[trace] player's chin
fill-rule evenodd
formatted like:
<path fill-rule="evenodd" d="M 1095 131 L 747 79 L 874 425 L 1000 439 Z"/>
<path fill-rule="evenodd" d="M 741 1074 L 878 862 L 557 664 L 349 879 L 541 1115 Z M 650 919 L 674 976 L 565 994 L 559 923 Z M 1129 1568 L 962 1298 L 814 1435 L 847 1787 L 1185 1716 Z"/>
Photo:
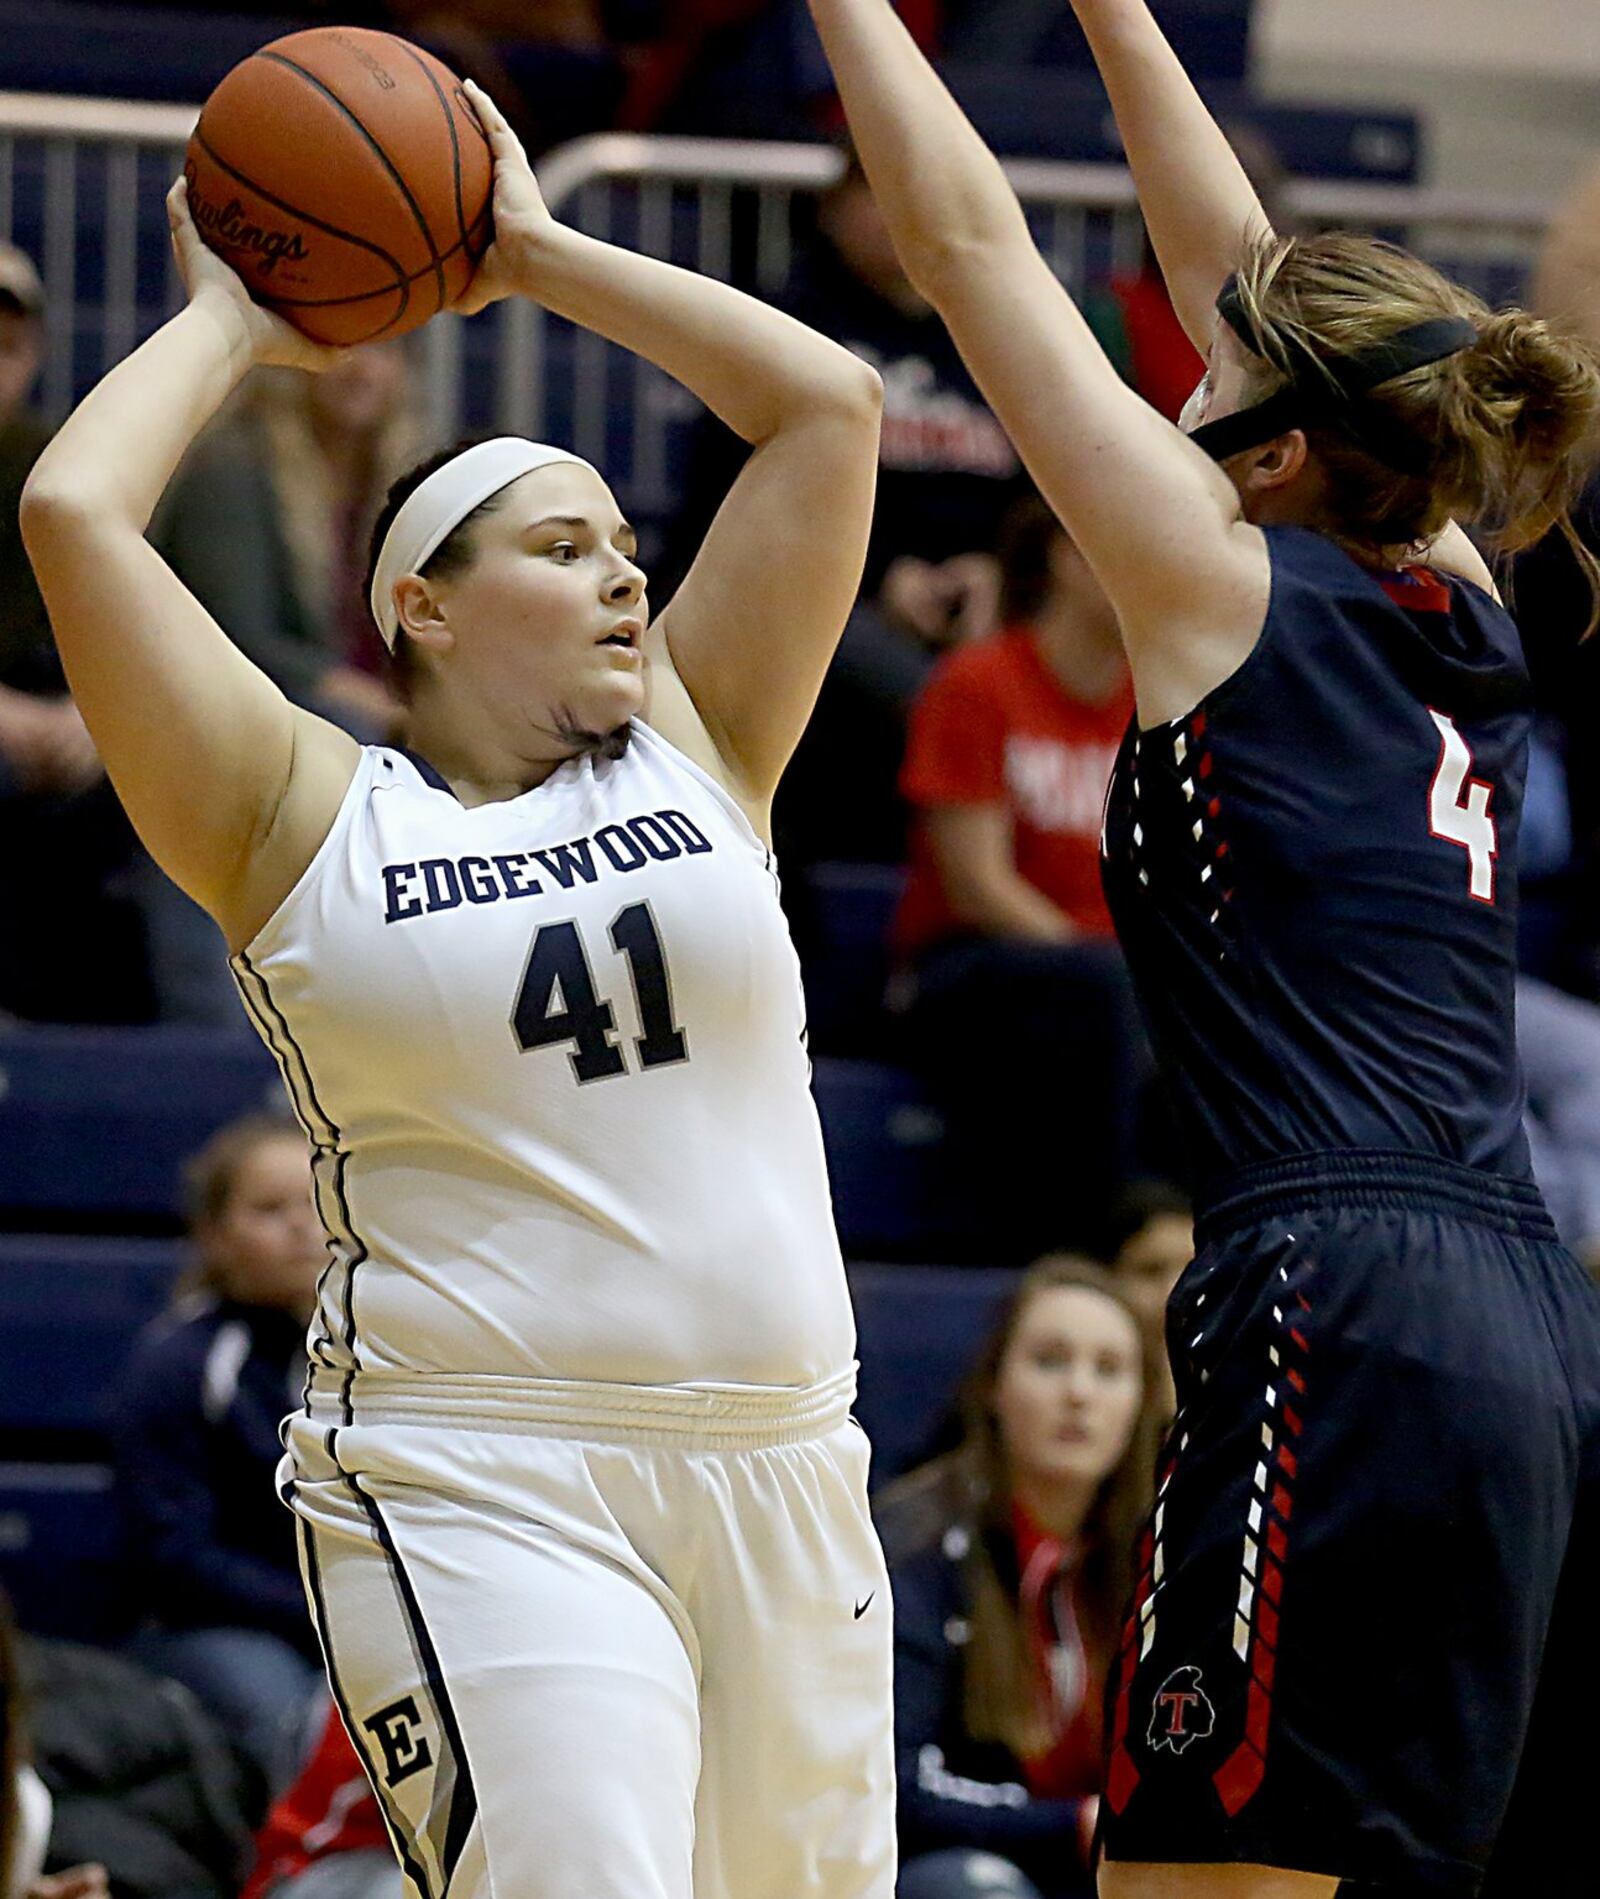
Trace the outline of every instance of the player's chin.
<path fill-rule="evenodd" d="M 619 667 L 610 670 L 593 684 L 587 698 L 585 724 L 591 729 L 608 731 L 627 722 L 643 712 L 646 697 L 643 665 L 626 671 Z"/>

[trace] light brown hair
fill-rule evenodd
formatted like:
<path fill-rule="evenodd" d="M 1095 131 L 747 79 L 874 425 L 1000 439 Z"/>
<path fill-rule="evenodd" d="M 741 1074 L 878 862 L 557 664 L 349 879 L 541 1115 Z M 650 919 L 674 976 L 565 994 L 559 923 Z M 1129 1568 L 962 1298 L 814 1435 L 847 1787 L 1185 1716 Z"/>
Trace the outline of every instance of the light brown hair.
<path fill-rule="evenodd" d="M 1010 1471 L 993 1401 L 1000 1369 L 1028 1306 L 1041 1293 L 1068 1287 L 1101 1293 L 1127 1314 L 1140 1340 L 1143 1393 L 1128 1449 L 1101 1486 L 1080 1534 L 1084 1554 L 1075 1594 L 1092 1680 L 1104 1680 L 1131 1597 L 1137 1536 L 1151 1504 L 1160 1429 L 1160 1390 L 1152 1337 L 1122 1287 L 1097 1263 L 1070 1255 L 1048 1255 L 1025 1271 L 957 1397 L 961 1436 L 954 1450 L 901 1479 L 884 1493 L 880 1507 L 892 1511 L 896 1499 L 937 1498 L 943 1517 L 970 1517 L 977 1531 L 963 1560 L 971 1596 L 970 1636 L 964 1652 L 962 1717 L 972 1739 L 1001 1742 L 1022 1759 L 1043 1751 L 1051 1742 L 1047 1713 L 1041 1704 L 1031 1645 L 1014 1596 L 996 1567 L 990 1544 L 1012 1536 Z"/>
<path fill-rule="evenodd" d="M 311 378 L 295 371 L 260 372 L 245 385 L 238 409 L 260 429 L 296 593 L 311 625 L 328 625 L 333 612 L 335 584 L 335 533 L 345 499 L 337 488 L 331 466 L 316 442 L 311 411 Z M 355 532 L 360 545 L 381 507 L 388 486 L 415 457 L 423 436 L 423 424 L 416 401 L 407 395 L 375 431 L 367 447 Z"/>
<path fill-rule="evenodd" d="M 1268 360 L 1250 359 L 1253 401 L 1279 385 L 1296 357 L 1307 353 L 1324 363 L 1372 348 L 1413 326 L 1442 317 L 1468 318 L 1478 329 L 1477 347 L 1394 378 L 1363 399 L 1360 408 L 1389 436 L 1420 452 L 1427 472 L 1407 474 L 1387 465 L 1334 420 L 1307 426 L 1307 441 L 1327 480 L 1327 530 L 1357 553 L 1393 566 L 1453 520 L 1479 528 L 1495 553 L 1515 553 L 1560 528 L 1577 551 L 1593 586 L 1600 582 L 1600 563 L 1576 541 L 1571 510 L 1600 453 L 1600 352 L 1522 309 L 1491 310 L 1483 301 L 1410 253 L 1370 237 L 1337 232 L 1310 238 L 1264 238 L 1250 248 L 1237 277 L 1240 299 Z"/>
<path fill-rule="evenodd" d="M 271 1141 L 286 1139 L 304 1142 L 303 1132 L 291 1118 L 273 1112 L 247 1114 L 223 1126 L 184 1164 L 183 1175 L 188 1229 L 192 1239 L 198 1238 L 225 1213 L 241 1170 L 257 1149 Z M 224 1263 L 209 1258 L 202 1247 L 178 1281 L 174 1294 L 180 1298 L 199 1292 L 226 1293 Z"/>

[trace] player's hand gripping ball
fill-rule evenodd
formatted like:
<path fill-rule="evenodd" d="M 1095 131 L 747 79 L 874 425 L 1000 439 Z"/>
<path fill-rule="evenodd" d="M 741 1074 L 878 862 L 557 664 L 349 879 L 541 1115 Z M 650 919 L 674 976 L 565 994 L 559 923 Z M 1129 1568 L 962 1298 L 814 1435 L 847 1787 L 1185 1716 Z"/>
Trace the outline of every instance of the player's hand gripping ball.
<path fill-rule="evenodd" d="M 312 28 L 274 41 L 231 70 L 207 100 L 188 147 L 185 165 L 188 209 L 202 238 L 240 277 L 254 299 L 318 342 L 342 346 L 402 335 L 457 302 L 492 239 L 490 148 L 460 82 L 440 61 L 396 36 L 358 28 Z"/>

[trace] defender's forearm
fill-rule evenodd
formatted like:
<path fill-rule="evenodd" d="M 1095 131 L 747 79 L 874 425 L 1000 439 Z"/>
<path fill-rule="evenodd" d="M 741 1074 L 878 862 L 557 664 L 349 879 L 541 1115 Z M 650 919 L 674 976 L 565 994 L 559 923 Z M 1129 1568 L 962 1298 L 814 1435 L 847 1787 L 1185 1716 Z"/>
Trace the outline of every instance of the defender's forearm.
<path fill-rule="evenodd" d="M 1030 242 L 1020 207 L 1003 171 L 886 0 L 811 0 L 811 9 L 838 85 L 852 136 L 904 267 L 921 290 L 937 304 L 943 283 L 979 255 L 1013 242 Z"/>
<path fill-rule="evenodd" d="M 1250 237 L 1271 229 L 1254 188 L 1144 0 L 1072 0 L 1106 87 L 1155 249 L 1184 328 L 1202 352 L 1208 347 L 1216 295 Z"/>

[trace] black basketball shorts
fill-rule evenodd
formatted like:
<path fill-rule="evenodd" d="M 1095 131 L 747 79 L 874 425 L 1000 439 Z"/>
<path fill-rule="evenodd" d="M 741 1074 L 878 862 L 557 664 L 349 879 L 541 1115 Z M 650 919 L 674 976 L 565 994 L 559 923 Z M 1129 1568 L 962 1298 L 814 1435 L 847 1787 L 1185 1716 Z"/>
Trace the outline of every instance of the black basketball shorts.
<path fill-rule="evenodd" d="M 1110 1754 L 1101 1847 L 1113 1861 L 1260 1864 L 1336 1876 L 1351 1899 L 1492 1893 L 1554 1899 L 1600 1891 L 1588 1823 L 1600 1775 L 1600 1296 L 1561 1246 L 1533 1186 L 1403 1154 L 1321 1154 L 1249 1170 L 1201 1220 L 1198 1256 L 1172 1296 L 1167 1329 L 1180 1400 L 1141 1557 L 1137 1599 L 1109 1685 Z"/>

